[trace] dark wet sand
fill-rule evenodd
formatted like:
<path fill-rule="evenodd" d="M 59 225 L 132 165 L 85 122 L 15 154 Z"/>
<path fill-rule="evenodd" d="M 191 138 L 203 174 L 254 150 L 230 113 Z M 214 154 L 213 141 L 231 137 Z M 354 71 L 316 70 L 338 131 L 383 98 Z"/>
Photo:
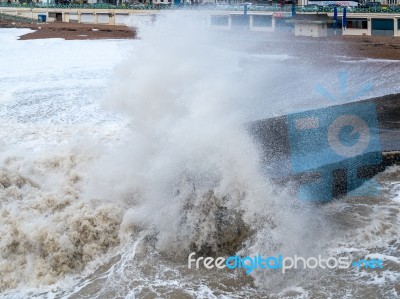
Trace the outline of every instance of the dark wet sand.
<path fill-rule="evenodd" d="M 136 38 L 136 29 L 125 26 L 99 25 L 86 24 L 68 23 L 48 23 L 30 24 L 18 23 L 7 21 L 0 21 L 0 28 L 28 28 L 36 31 L 35 32 L 29 33 L 20 37 L 21 40 L 55 38 L 61 38 L 67 40 L 105 39 L 129 39 Z"/>
<path fill-rule="evenodd" d="M 269 53 L 289 53 L 296 57 L 310 57 L 310 54 L 315 55 L 316 59 L 327 59 L 338 56 L 343 56 L 359 58 L 387 59 L 394 60 L 400 60 L 400 37 L 370 36 L 333 36 L 317 38 L 307 37 L 296 37 L 289 33 L 275 33 L 262 44 L 262 48 L 268 49 Z M 312 53 L 309 52 L 311 48 Z"/>
<path fill-rule="evenodd" d="M 332 36 L 319 38 L 303 37 L 296 37 L 290 32 L 262 33 L 241 31 L 241 34 L 259 36 L 263 40 L 257 47 L 263 50 L 268 49 L 268 53 L 276 53 L 278 54 L 290 52 L 297 57 L 303 57 L 310 56 L 310 46 L 315 56 L 320 59 L 329 58 L 333 56 L 345 56 L 349 57 L 400 60 L 400 37 L 370 36 Z M 124 26 L 101 25 L 68 23 L 47 23 L 31 24 L 17 23 L 10 21 L 0 20 L 0 28 L 30 28 L 37 31 L 21 36 L 21 40 L 33 39 L 56 38 L 62 38 L 67 40 L 80 39 L 129 39 L 138 37 L 135 28 Z M 229 33 L 234 36 L 234 32 Z"/>

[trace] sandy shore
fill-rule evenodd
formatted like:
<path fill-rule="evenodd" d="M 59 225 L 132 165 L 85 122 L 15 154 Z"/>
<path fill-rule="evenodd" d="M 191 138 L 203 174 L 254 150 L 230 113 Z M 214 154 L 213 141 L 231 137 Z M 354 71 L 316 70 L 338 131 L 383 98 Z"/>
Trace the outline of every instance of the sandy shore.
<path fill-rule="evenodd" d="M 31 24 L 18 23 L 7 21 L 0 21 L 0 28 L 29 28 L 36 31 L 35 32 L 29 33 L 20 37 L 20 40 L 55 38 L 62 38 L 68 40 L 103 39 L 129 39 L 136 38 L 136 30 L 125 26 L 100 25 L 69 23 L 53 23 Z"/>
<path fill-rule="evenodd" d="M 320 59 L 325 57 L 340 56 L 381 59 L 400 60 L 400 37 L 360 36 L 335 36 L 319 38 L 296 37 L 291 33 L 284 33 L 281 32 L 264 34 L 266 40 L 261 43 L 261 47 L 268 50 L 271 53 L 287 53 L 288 51 L 297 57 L 303 57 L 310 56 L 310 49 Z M 136 38 L 137 34 L 135 29 L 124 26 L 98 25 L 88 24 L 66 23 L 26 24 L 0 20 L 0 28 L 30 28 L 36 31 L 22 36 L 20 40 L 34 39 L 57 38 L 63 38 L 67 40 L 80 39 L 127 39 Z M 261 34 L 249 32 L 249 34 Z"/>
<path fill-rule="evenodd" d="M 308 57 L 312 55 L 319 59 L 329 58 L 333 56 L 342 56 L 362 58 L 387 59 L 394 60 L 400 60 L 400 37 L 372 36 L 334 36 L 317 38 L 307 37 L 296 37 L 291 34 L 284 35 L 280 34 L 274 34 L 274 37 L 263 43 L 263 47 L 268 48 L 270 52 L 279 53 L 285 53 L 289 52 L 298 57 Z"/>

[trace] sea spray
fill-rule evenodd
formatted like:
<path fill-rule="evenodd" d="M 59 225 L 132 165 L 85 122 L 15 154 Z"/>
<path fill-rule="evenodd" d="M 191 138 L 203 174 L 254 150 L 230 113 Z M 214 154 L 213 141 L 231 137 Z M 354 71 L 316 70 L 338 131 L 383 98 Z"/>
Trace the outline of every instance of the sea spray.
<path fill-rule="evenodd" d="M 37 156 L 30 153 L 16 153 L 4 163 L 6 181 L 0 195 L 2 199 L 2 247 L 1 265 L 7 273 L 1 282 L 2 290 L 13 288 L 34 287 L 59 283 L 64 278 L 86 276 L 99 266 L 100 277 L 106 272 L 105 290 L 109 293 L 143 287 L 147 279 L 168 273 L 177 264 L 185 262 L 188 253 L 195 250 L 202 254 L 222 255 L 233 254 L 237 251 L 267 255 L 279 251 L 284 254 L 291 254 L 316 251 L 323 245 L 325 228 L 318 213 L 306 204 L 299 203 L 284 191 L 280 191 L 261 174 L 258 150 L 245 128 L 243 115 L 236 102 L 251 100 L 253 91 L 248 90 L 241 63 L 241 54 L 229 49 L 204 27 L 202 20 L 189 21 L 187 17 L 172 15 L 158 19 L 153 27 L 140 30 L 141 40 L 116 71 L 115 79 L 103 101 L 105 107 L 126 117 L 130 123 L 124 134 L 116 137 L 112 145 L 102 147 L 101 141 L 81 140 L 73 148 L 61 144 L 54 150 L 42 150 Z M 282 285 L 290 284 L 290 276 L 274 278 L 255 271 L 253 275 L 258 286 L 272 288 L 277 279 Z M 178 270 L 173 277 L 182 276 Z"/>
<path fill-rule="evenodd" d="M 315 208 L 297 201 L 290 192 L 279 190 L 266 177 L 261 175 L 258 148 L 245 128 L 242 111 L 234 103 L 239 97 L 244 101 L 251 101 L 252 92 L 246 89 L 246 80 L 242 80 L 241 55 L 229 49 L 204 27 L 201 22 L 192 22 L 185 18 L 173 15 L 158 20 L 153 28 L 142 31 L 143 39 L 132 55 L 116 70 L 118 75 L 105 101 L 106 106 L 127 116 L 131 121 L 132 135 L 123 148 L 118 148 L 98 162 L 94 171 L 93 184 L 99 193 L 112 192 L 107 186 L 113 186 L 114 194 L 108 194 L 105 198 L 113 198 L 123 190 L 129 190 L 140 195 L 124 216 L 123 226 L 147 231 L 152 236 L 149 243 L 164 257 L 183 259 L 193 250 L 204 255 L 219 255 L 232 254 L 237 251 L 268 254 L 279 251 L 289 254 L 318 252 L 324 243 L 324 233 L 330 230 L 323 225 L 323 217 L 315 212 Z M 254 273 L 258 286 L 271 287 L 271 278 L 266 279 L 265 273 Z M 95 183 L 99 181 L 106 182 L 99 190 Z M 108 169 L 106 178 L 100 169 Z M 280 283 L 284 284 L 282 277 L 277 277 Z"/>
<path fill-rule="evenodd" d="M 240 69 L 240 55 L 219 45 L 211 37 L 202 22 L 194 22 L 178 16 L 159 19 L 154 28 L 144 31 L 141 43 L 131 57 L 118 68 L 116 81 L 105 99 L 105 105 L 122 112 L 132 120 L 132 136 L 123 149 L 118 149 L 115 154 L 106 158 L 96 166 L 107 168 L 114 175 L 110 178 L 97 178 L 93 181 L 110 180 L 109 185 L 119 190 L 125 188 L 135 190 L 143 196 L 127 213 L 123 223 L 131 221 L 140 227 L 149 227 L 157 231 L 157 248 L 181 255 L 191 248 L 204 251 L 220 252 L 227 243 L 239 245 L 249 230 L 242 217 L 249 219 L 258 211 L 255 201 L 264 206 L 267 201 L 260 200 L 271 195 L 272 189 L 259 174 L 258 153 L 243 125 L 240 113 L 230 105 L 231 98 L 237 97 L 238 86 L 242 84 L 237 74 Z M 93 172 L 102 177 L 100 167 Z M 237 231 L 233 236 L 228 230 Z M 267 207 L 262 213 L 269 214 Z"/>

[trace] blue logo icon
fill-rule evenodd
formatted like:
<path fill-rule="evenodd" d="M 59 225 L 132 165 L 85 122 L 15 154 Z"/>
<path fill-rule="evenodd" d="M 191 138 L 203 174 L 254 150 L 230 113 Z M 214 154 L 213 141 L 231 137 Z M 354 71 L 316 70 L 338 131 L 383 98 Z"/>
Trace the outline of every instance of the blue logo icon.
<path fill-rule="evenodd" d="M 375 104 L 370 102 L 346 104 L 288 115 L 287 120 L 291 158 L 291 169 L 294 174 L 314 174 L 317 178 L 302 184 L 299 193 L 301 199 L 328 201 L 339 195 L 349 194 L 349 191 L 355 190 L 366 182 L 365 178 L 360 177 L 359 172 L 362 167 L 380 164 L 382 160 L 381 146 L 379 139 L 379 131 Z M 339 76 L 341 83 L 341 90 L 346 88 L 347 75 L 342 72 Z M 324 88 L 318 85 L 316 89 L 327 95 L 329 99 L 334 99 Z M 370 89 L 369 85 L 362 88 L 358 95 Z M 345 92 L 342 90 L 340 100 L 345 100 Z M 354 193 L 351 195 L 377 195 L 375 194 L 358 194 Z M 368 193 L 372 190 L 367 188 Z"/>
<path fill-rule="evenodd" d="M 347 85 L 349 74 L 346 72 L 340 72 L 338 75 L 340 90 L 340 94 L 337 96 L 331 94 L 325 87 L 320 84 L 316 84 L 316 91 L 322 96 L 326 99 L 334 103 L 338 104 L 347 102 L 351 102 L 361 98 L 366 94 L 373 89 L 372 84 L 368 83 L 364 84 L 361 88 L 355 95 L 351 96 L 347 95 Z"/>

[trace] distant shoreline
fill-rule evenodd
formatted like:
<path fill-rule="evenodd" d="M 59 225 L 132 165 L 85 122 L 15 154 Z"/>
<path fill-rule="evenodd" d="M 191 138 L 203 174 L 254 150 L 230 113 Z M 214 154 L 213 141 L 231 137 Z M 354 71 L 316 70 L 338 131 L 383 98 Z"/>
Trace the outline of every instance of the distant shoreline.
<path fill-rule="evenodd" d="M 82 40 L 105 39 L 134 39 L 137 35 L 135 29 L 127 26 L 99 25 L 71 23 L 43 23 L 35 24 L 19 23 L 8 21 L 4 21 L 0 20 L 0 28 L 28 28 L 36 31 L 20 36 L 20 40 L 42 39 L 53 38 L 61 38 L 67 40 Z"/>
<path fill-rule="evenodd" d="M 272 37 L 262 42 L 262 49 L 268 49 L 269 53 L 274 54 L 285 53 L 300 58 L 311 58 L 321 63 L 331 63 L 331 58 L 340 56 L 352 58 L 364 58 L 400 61 L 400 37 L 378 36 L 334 36 L 314 38 L 312 37 L 296 37 L 292 34 L 284 33 L 277 33 Z"/>
<path fill-rule="evenodd" d="M 261 52 L 267 49 L 269 53 L 274 54 L 289 53 L 299 58 L 308 57 L 312 54 L 317 59 L 322 61 L 326 58 L 330 58 L 334 56 L 342 56 L 356 58 L 368 58 L 377 59 L 400 60 L 400 37 L 378 36 L 335 36 L 315 38 L 309 37 L 296 37 L 291 33 L 278 32 L 276 33 L 258 33 L 250 32 L 247 34 L 262 36 L 258 40 L 261 44 Z M 8 21 L 0 20 L 0 28 L 29 28 L 36 31 L 21 36 L 19 40 L 58 38 L 69 40 L 113 39 L 133 39 L 137 38 L 137 32 L 135 28 L 131 28 L 127 26 L 100 25 L 56 22 L 52 23 L 25 24 Z M 234 31 L 229 33 L 235 35 Z"/>

